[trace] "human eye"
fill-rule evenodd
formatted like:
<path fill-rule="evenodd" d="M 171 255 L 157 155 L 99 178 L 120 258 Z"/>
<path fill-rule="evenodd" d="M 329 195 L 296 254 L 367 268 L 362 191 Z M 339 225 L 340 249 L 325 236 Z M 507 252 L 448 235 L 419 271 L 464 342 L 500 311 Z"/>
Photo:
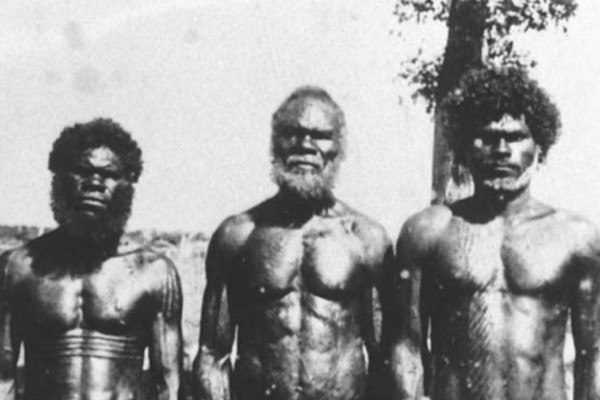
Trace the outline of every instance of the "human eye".
<path fill-rule="evenodd" d="M 69 173 L 73 175 L 82 176 L 80 177 L 85 177 L 92 174 L 90 173 L 92 173 L 89 168 L 88 168 L 84 165 L 79 164 L 75 164 L 69 169 Z"/>
<path fill-rule="evenodd" d="M 118 171 L 108 170 L 102 172 L 102 174 L 105 179 L 119 180 L 120 179 L 123 177 L 123 174 Z"/>
<path fill-rule="evenodd" d="M 285 138 L 291 138 L 297 135 L 297 128 L 290 126 L 286 126 L 280 131 L 280 135 Z"/>
<path fill-rule="evenodd" d="M 333 132 L 329 131 L 312 131 L 311 133 L 311 137 L 315 140 L 329 140 L 332 138 L 333 134 Z"/>
<path fill-rule="evenodd" d="M 527 135 L 523 133 L 511 133 L 513 134 L 506 135 L 505 140 L 509 142 L 520 142 L 526 139 L 527 137 Z"/>

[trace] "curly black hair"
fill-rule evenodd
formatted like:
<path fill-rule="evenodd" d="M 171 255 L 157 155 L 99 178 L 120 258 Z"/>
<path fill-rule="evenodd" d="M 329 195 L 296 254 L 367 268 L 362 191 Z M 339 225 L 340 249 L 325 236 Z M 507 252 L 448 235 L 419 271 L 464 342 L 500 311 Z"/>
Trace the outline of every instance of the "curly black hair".
<path fill-rule="evenodd" d="M 529 77 L 525 71 L 515 68 L 486 68 L 471 70 L 462 77 L 457 88 L 448 94 L 442 103 L 443 120 L 446 125 L 447 138 L 459 162 L 464 161 L 464 152 L 468 147 L 468 141 L 475 131 L 490 122 L 500 119 L 505 113 L 517 118 L 523 115 L 535 142 L 541 147 L 540 160 L 544 160 L 550 147 L 555 144 L 560 134 L 561 127 L 560 114 L 556 106 L 550 99 L 548 94 L 539 86 L 537 82 Z"/>
<path fill-rule="evenodd" d="M 69 171 L 76 157 L 87 149 L 105 146 L 109 148 L 119 156 L 127 176 L 133 183 L 137 182 L 142 171 L 143 166 L 142 153 L 136 141 L 132 139 L 130 133 L 124 130 L 119 124 L 108 118 L 98 118 L 89 122 L 66 127 L 54 143 L 49 158 L 48 169 L 54 173 Z"/>

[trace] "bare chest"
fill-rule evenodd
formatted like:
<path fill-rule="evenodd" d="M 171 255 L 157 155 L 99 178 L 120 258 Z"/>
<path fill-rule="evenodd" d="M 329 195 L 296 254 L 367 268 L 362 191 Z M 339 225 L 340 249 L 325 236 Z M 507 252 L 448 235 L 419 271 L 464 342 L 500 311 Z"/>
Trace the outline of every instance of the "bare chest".
<path fill-rule="evenodd" d="M 28 332 L 34 333 L 55 334 L 78 328 L 94 330 L 108 334 L 123 334 L 135 330 L 148 318 L 152 305 L 149 293 L 151 285 L 148 276 L 135 267 L 131 260 L 121 259 L 108 260 L 99 270 L 88 274 L 76 275 L 63 275 L 51 274 L 39 275 L 33 274 L 22 281 L 17 289 L 18 307 L 16 314 Z"/>
<path fill-rule="evenodd" d="M 350 223 L 346 224 L 342 221 L 334 221 L 296 229 L 272 228 L 258 228 L 252 233 L 243 249 L 239 265 L 240 277 L 238 281 L 244 287 L 244 291 L 250 298 L 281 297 L 293 291 L 305 291 L 324 298 L 335 299 L 350 296 L 363 288 L 367 281 L 367 272 L 364 264 L 363 243 L 353 232 Z"/>
<path fill-rule="evenodd" d="M 533 222 L 517 226 L 512 226 L 502 221 L 494 221 L 487 224 L 470 224 L 460 220 L 452 222 L 439 242 L 435 252 L 435 271 L 440 284 L 451 287 L 468 288 L 475 290 L 499 290 L 519 294 L 548 294 L 564 289 L 565 271 L 571 256 L 569 238 L 561 231 L 550 224 L 539 222 Z"/>

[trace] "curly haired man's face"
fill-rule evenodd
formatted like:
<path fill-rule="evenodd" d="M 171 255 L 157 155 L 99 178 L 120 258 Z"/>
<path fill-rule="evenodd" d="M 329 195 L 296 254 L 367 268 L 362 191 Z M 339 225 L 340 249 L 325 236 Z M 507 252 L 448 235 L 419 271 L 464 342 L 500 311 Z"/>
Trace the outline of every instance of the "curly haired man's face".
<path fill-rule="evenodd" d="M 533 168 L 537 162 L 539 154 L 539 147 L 534 140 L 523 116 L 519 118 L 506 114 L 498 120 L 490 122 L 473 134 L 469 154 L 469 161 L 471 172 L 477 185 L 500 191 L 517 191 L 529 185 Z"/>
<path fill-rule="evenodd" d="M 109 208 L 115 192 L 120 185 L 127 184 L 122 164 L 120 158 L 110 149 L 104 146 L 86 150 L 74 161 L 73 166 L 68 173 L 69 178 L 73 181 L 74 185 L 73 201 L 71 205 L 78 211 L 91 216 L 105 213 Z"/>

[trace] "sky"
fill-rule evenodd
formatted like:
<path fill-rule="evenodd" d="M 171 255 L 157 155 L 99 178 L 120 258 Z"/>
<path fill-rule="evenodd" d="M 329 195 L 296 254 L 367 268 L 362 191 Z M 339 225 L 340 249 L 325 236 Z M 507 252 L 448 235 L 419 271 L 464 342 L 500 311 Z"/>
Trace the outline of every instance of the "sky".
<path fill-rule="evenodd" d="M 397 76 L 401 61 L 412 55 L 415 45 L 425 40 L 429 49 L 443 48 L 444 30 L 439 27 L 414 28 L 399 39 L 393 13 L 394 0 L 294 0 L 238 0 L 223 1 L 153 0 L 55 1 L 27 0 L 0 4 L 0 224 L 55 225 L 49 207 L 50 177 L 46 161 L 53 142 L 65 126 L 99 117 L 111 117 L 134 135 L 144 152 L 145 170 L 137 187 L 130 227 L 212 232 L 223 218 L 249 208 L 277 191 L 270 179 L 269 135 L 271 115 L 288 94 L 298 86 L 309 84 L 325 87 L 344 110 L 348 124 L 348 154 L 335 193 L 348 204 L 381 222 L 394 238 L 407 217 L 427 206 L 431 195 L 432 122 L 421 104 L 412 104 Z M 534 194 L 546 201 L 600 222 L 600 210 L 594 195 L 600 191 L 600 163 L 595 162 L 600 151 L 600 121 L 596 108 L 600 101 L 600 43 L 595 16 L 600 15 L 600 5 L 593 0 L 580 0 L 579 12 L 569 24 L 569 33 L 528 34 L 521 43 L 539 63 L 534 75 L 560 106 L 563 117 L 563 137 L 534 181 Z"/>

